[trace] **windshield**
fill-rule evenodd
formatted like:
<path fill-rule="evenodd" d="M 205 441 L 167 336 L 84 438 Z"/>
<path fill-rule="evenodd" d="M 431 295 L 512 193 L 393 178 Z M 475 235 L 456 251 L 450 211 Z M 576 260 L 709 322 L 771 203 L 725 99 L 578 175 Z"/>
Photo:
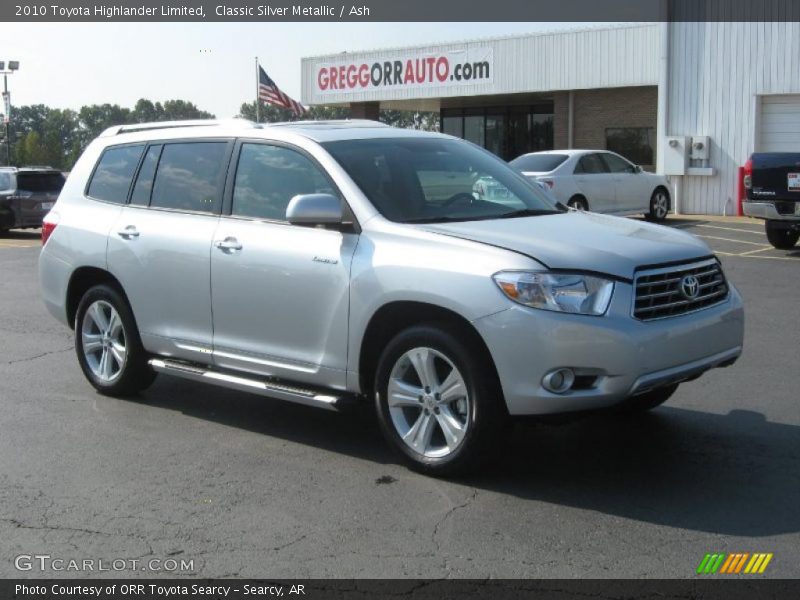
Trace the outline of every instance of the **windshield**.
<path fill-rule="evenodd" d="M 339 141 L 324 143 L 324 147 L 342 166 L 383 216 L 395 222 L 427 222 L 464 221 L 555 213 L 561 211 L 545 195 L 498 158 L 472 144 L 458 140 L 429 138 L 383 138 Z"/>
<path fill-rule="evenodd" d="M 518 157 L 508 163 L 516 169 L 523 172 L 549 172 L 553 170 L 563 163 L 568 157 L 563 154 L 529 154 Z"/>

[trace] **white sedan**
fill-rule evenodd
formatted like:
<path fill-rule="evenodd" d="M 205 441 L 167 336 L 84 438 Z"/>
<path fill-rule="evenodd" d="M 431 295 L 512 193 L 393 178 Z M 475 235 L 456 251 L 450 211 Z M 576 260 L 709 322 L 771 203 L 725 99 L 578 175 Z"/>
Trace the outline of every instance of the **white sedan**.
<path fill-rule="evenodd" d="M 616 153 L 597 150 L 572 150 L 547 151 L 525 154 L 511 161 L 511 165 L 531 180 L 547 186 L 556 198 L 563 204 L 577 209 L 619 215 L 642 214 L 653 221 L 662 221 L 667 215 L 671 207 L 670 185 L 666 177 L 646 172 Z"/>

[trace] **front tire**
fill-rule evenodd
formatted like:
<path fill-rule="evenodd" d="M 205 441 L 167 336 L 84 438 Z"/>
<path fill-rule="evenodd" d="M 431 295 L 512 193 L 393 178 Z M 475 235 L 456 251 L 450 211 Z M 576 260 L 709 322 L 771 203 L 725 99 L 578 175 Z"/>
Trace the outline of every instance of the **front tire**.
<path fill-rule="evenodd" d="M 654 389 L 648 392 L 630 397 L 617 406 L 617 411 L 626 414 L 639 414 L 653 409 L 659 406 L 665 402 L 674 394 L 679 384 L 675 384 Z"/>
<path fill-rule="evenodd" d="M 498 436 L 506 421 L 502 394 L 489 357 L 460 329 L 446 324 L 430 324 L 411 327 L 401 332 L 387 345 L 378 364 L 375 381 L 376 410 L 383 434 L 392 447 L 412 469 L 434 476 L 451 476 L 475 470 L 489 459 L 497 447 Z"/>
<path fill-rule="evenodd" d="M 765 229 L 767 238 L 769 242 L 774 248 L 782 250 L 792 250 L 800 237 L 800 232 L 785 228 L 776 227 L 774 223 L 770 221 L 765 221 Z"/>
<path fill-rule="evenodd" d="M 645 215 L 648 220 L 655 222 L 661 222 L 665 220 L 668 214 L 670 207 L 670 200 L 668 192 L 662 188 L 657 188 L 652 194 L 649 207 L 649 212 Z"/>
<path fill-rule="evenodd" d="M 75 346 L 79 364 L 86 378 L 96 390 L 105 395 L 118 397 L 133 395 L 149 387 L 157 375 L 147 364 L 147 355 L 142 345 L 132 312 L 125 298 L 113 287 L 106 285 L 98 285 L 89 289 L 81 299 L 76 313 L 75 330 Z"/>

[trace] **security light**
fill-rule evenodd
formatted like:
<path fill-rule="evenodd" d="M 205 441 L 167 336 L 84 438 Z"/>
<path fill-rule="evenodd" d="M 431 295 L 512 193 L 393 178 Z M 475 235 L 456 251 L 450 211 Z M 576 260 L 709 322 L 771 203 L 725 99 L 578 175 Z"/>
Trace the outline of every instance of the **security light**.
<path fill-rule="evenodd" d="M 5 63 L 4 61 L 0 61 L 0 71 L 3 71 L 5 68 Z"/>
<path fill-rule="evenodd" d="M 19 69 L 19 61 L 10 61 L 9 60 L 8 65 L 9 70 L 14 71 Z"/>

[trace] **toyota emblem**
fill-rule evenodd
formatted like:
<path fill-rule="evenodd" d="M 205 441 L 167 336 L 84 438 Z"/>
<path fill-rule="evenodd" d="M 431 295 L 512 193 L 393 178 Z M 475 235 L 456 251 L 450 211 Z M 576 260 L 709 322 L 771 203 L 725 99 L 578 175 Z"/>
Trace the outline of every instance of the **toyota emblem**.
<path fill-rule="evenodd" d="M 699 295 L 699 282 L 696 276 L 692 275 L 686 275 L 681 279 L 680 288 L 683 295 L 687 300 L 693 300 Z"/>

